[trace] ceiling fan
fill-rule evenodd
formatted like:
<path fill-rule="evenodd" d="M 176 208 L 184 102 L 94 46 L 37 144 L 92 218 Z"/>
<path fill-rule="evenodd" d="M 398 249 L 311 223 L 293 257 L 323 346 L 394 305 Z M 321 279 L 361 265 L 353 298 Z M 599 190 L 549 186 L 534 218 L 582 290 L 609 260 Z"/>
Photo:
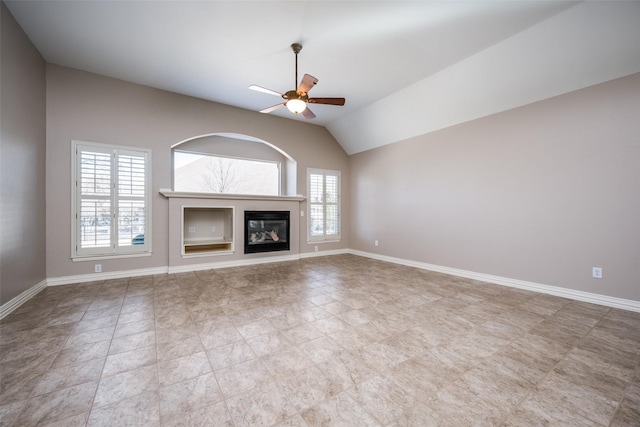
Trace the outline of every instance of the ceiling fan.
<path fill-rule="evenodd" d="M 307 104 L 322 104 L 343 106 L 345 103 L 345 98 L 309 98 L 308 93 L 319 80 L 314 77 L 305 73 L 296 90 L 290 90 L 282 94 L 272 90 L 260 86 L 254 85 L 249 86 L 250 89 L 282 97 L 286 101 L 259 111 L 262 113 L 269 113 L 281 107 L 285 106 L 296 115 L 301 113 L 307 119 L 312 119 L 316 117 L 314 113 L 307 107 Z M 291 47 L 295 55 L 295 85 L 298 81 L 298 55 L 303 46 L 295 42 Z"/>

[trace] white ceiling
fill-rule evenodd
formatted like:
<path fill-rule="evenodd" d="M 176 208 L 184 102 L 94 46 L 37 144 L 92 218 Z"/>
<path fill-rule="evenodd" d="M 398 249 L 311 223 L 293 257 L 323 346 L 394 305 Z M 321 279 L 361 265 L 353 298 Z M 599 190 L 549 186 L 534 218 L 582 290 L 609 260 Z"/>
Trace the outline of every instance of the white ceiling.
<path fill-rule="evenodd" d="M 6 5 L 47 62 L 257 111 L 280 102 L 280 98 L 247 89 L 252 83 L 281 92 L 295 89 L 293 41 L 304 45 L 299 57 L 299 76 L 308 72 L 320 80 L 310 95 L 318 97 L 346 97 L 345 107 L 314 105 L 315 124 L 326 126 L 349 155 L 355 153 L 640 71 L 640 2 L 504 1 L 58 1 L 5 1 Z M 304 120 L 281 108 L 272 114 L 296 120 Z"/>

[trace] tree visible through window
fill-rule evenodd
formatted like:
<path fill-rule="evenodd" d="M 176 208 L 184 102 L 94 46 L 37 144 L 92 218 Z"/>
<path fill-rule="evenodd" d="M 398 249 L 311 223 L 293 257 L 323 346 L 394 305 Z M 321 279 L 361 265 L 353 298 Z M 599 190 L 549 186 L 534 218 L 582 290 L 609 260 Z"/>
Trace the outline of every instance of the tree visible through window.
<path fill-rule="evenodd" d="M 218 156 L 187 152 L 174 151 L 174 191 L 263 195 L 280 195 L 280 166 L 279 162 Z"/>
<path fill-rule="evenodd" d="M 340 240 L 340 172 L 326 170 L 308 169 L 308 203 L 309 207 L 308 211 L 309 241 L 336 240 Z"/>

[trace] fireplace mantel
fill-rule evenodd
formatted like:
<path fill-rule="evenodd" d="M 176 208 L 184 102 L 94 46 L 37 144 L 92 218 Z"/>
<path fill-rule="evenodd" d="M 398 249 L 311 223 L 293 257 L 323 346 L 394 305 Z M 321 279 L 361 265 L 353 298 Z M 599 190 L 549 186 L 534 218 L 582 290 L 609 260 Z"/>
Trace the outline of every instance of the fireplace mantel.
<path fill-rule="evenodd" d="M 257 195 L 233 194 L 223 194 L 175 191 L 168 189 L 160 189 L 159 193 L 167 198 L 188 198 L 211 199 L 234 200 L 252 200 L 275 201 L 296 201 L 300 202 L 306 200 L 306 197 L 301 195 L 291 196 L 279 196 Z"/>

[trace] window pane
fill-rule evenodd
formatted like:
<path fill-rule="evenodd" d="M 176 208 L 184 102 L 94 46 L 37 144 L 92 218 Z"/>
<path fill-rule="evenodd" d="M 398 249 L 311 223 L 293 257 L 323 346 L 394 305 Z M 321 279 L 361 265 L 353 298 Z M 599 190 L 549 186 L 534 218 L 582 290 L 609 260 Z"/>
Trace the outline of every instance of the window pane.
<path fill-rule="evenodd" d="M 340 172 L 327 170 L 313 169 L 308 169 L 308 209 L 309 211 L 308 222 L 309 227 L 308 234 L 309 241 L 340 240 Z"/>
<path fill-rule="evenodd" d="M 338 199 L 339 185 L 337 176 L 327 175 L 326 178 L 326 203 L 337 203 Z"/>
<path fill-rule="evenodd" d="M 145 193 L 145 161 L 144 157 L 125 155 L 120 155 L 118 158 L 118 188 L 119 196 L 125 196 L 144 197 Z"/>
<path fill-rule="evenodd" d="M 109 200 L 99 200 L 83 199 L 81 203 L 80 222 L 80 248 L 110 247 L 110 229 L 111 225 L 110 204 Z"/>
<path fill-rule="evenodd" d="M 108 196 L 111 191 L 111 156 L 107 153 L 82 151 L 81 155 L 80 176 L 80 187 L 81 195 L 99 195 Z"/>
<path fill-rule="evenodd" d="M 145 219 L 145 205 L 143 201 L 136 201 L 120 200 L 118 204 L 118 246 L 130 246 L 134 244 L 139 244 L 144 242 Z"/>
<path fill-rule="evenodd" d="M 331 235 L 335 235 L 339 234 L 339 224 L 338 205 L 326 205 L 326 234 Z"/>
<path fill-rule="evenodd" d="M 241 194 L 279 195 L 280 183 L 280 163 L 257 160 L 251 160 L 181 152 L 177 151 L 174 154 L 174 191 Z"/>
<path fill-rule="evenodd" d="M 313 236 L 324 235 L 324 228 L 323 205 L 310 205 L 310 227 L 311 235 Z"/>
<path fill-rule="evenodd" d="M 310 181 L 309 186 L 309 192 L 310 202 L 315 203 L 323 203 L 323 175 L 311 174 L 309 178 Z"/>

